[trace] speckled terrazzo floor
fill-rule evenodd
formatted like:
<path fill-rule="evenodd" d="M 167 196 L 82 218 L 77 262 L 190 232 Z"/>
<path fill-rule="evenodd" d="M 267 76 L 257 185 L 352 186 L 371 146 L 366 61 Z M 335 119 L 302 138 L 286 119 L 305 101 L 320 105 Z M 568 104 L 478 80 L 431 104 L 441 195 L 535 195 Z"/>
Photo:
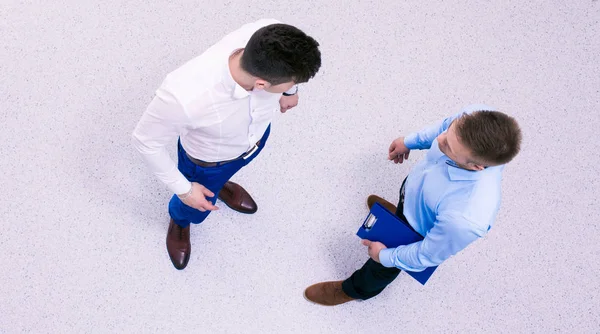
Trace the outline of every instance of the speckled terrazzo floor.
<path fill-rule="evenodd" d="M 0 157 L 2 196 L 0 200 L 0 333 L 184 333 L 546 333 L 550 332 L 593 333 L 600 331 L 600 247 L 599 206 L 600 50 L 600 1 L 305 1 L 287 2 L 265 1 L 26 1 L 4 0 L 0 6 Z M 248 217 L 224 208 L 192 231 L 193 255 L 186 271 L 174 270 L 164 247 L 169 191 L 152 176 L 129 141 L 131 131 L 165 75 L 241 24 L 269 16 L 302 28 L 321 42 L 324 61 L 319 77 L 302 87 L 299 107 L 275 119 L 269 144 L 259 158 L 233 178 L 250 190 L 259 205 L 259 213 Z M 384 159 L 390 140 L 438 120 L 473 102 L 484 102 L 516 116 L 526 134 L 522 153 L 504 172 L 502 209 L 492 233 L 445 263 L 424 288 L 404 274 L 377 298 L 329 309 L 310 304 L 301 297 L 304 287 L 322 280 L 343 279 L 361 265 L 367 255 L 354 233 L 366 213 L 365 196 L 373 192 L 395 201 L 401 180 L 423 153 L 413 154 L 408 164 L 394 166 Z"/>

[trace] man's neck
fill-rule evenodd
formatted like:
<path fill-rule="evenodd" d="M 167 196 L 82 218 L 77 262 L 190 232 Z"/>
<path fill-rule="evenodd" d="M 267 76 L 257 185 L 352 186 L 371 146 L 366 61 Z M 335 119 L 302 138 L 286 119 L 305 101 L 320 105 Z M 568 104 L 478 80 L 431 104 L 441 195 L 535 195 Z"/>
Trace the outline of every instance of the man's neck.
<path fill-rule="evenodd" d="M 236 51 L 230 56 L 229 61 L 229 69 L 234 81 L 242 87 L 248 91 L 250 91 L 254 88 L 255 78 L 242 69 L 241 64 L 241 58 L 245 50 L 241 49 Z"/>

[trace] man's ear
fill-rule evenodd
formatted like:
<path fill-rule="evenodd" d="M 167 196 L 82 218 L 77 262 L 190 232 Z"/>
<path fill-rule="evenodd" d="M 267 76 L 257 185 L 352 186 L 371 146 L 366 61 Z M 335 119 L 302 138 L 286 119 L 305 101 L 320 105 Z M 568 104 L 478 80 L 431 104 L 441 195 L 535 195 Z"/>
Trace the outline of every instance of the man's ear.
<path fill-rule="evenodd" d="M 470 164 L 473 170 L 477 171 L 481 171 L 485 169 L 485 165 L 480 164 L 472 162 L 468 163 Z"/>
<path fill-rule="evenodd" d="M 264 90 L 264 89 L 269 87 L 270 84 L 265 80 L 261 79 L 257 79 L 255 82 L 254 87 L 255 90 Z"/>

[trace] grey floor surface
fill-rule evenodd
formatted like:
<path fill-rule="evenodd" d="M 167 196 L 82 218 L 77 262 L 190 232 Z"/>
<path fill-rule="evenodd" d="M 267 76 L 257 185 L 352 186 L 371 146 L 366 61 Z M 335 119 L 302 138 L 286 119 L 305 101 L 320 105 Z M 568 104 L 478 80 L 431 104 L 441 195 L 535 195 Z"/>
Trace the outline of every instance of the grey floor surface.
<path fill-rule="evenodd" d="M 596 333 L 600 331 L 599 139 L 600 119 L 600 1 L 266 1 L 150 1 L 0 0 L 0 184 L 4 194 L 0 200 L 0 333 L 430 333 Z M 175 271 L 165 250 L 168 190 L 152 176 L 129 141 L 131 131 L 165 75 L 244 23 L 269 16 L 302 28 L 321 42 L 324 64 L 317 78 L 302 87 L 299 107 L 275 119 L 269 145 L 257 160 L 233 178 L 252 192 L 260 211 L 250 217 L 225 208 L 192 230 L 193 253 L 187 270 Z M 408 164 L 394 165 L 385 160 L 390 141 L 453 113 L 472 102 L 485 102 L 517 117 L 525 133 L 523 151 L 504 172 L 502 209 L 490 234 L 444 264 L 424 288 L 404 274 L 376 299 L 329 308 L 312 305 L 302 298 L 303 288 L 321 280 L 344 279 L 368 258 L 354 233 L 366 214 L 365 197 L 373 192 L 395 201 L 400 182 L 423 153 L 413 154 Z"/>

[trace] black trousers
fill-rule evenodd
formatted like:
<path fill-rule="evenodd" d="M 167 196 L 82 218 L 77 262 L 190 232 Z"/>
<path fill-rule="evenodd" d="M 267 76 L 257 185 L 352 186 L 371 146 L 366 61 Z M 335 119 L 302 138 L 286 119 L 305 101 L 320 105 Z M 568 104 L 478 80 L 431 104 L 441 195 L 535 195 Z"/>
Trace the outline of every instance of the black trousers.
<path fill-rule="evenodd" d="M 365 300 L 374 297 L 383 291 L 399 274 L 401 270 L 397 268 L 388 268 L 369 258 L 362 268 L 356 271 L 347 279 L 342 284 L 342 290 L 350 297 Z M 396 215 L 406 221 L 403 213 L 404 193 L 403 194 L 405 179 L 400 190 L 400 198 L 397 206 Z"/>

